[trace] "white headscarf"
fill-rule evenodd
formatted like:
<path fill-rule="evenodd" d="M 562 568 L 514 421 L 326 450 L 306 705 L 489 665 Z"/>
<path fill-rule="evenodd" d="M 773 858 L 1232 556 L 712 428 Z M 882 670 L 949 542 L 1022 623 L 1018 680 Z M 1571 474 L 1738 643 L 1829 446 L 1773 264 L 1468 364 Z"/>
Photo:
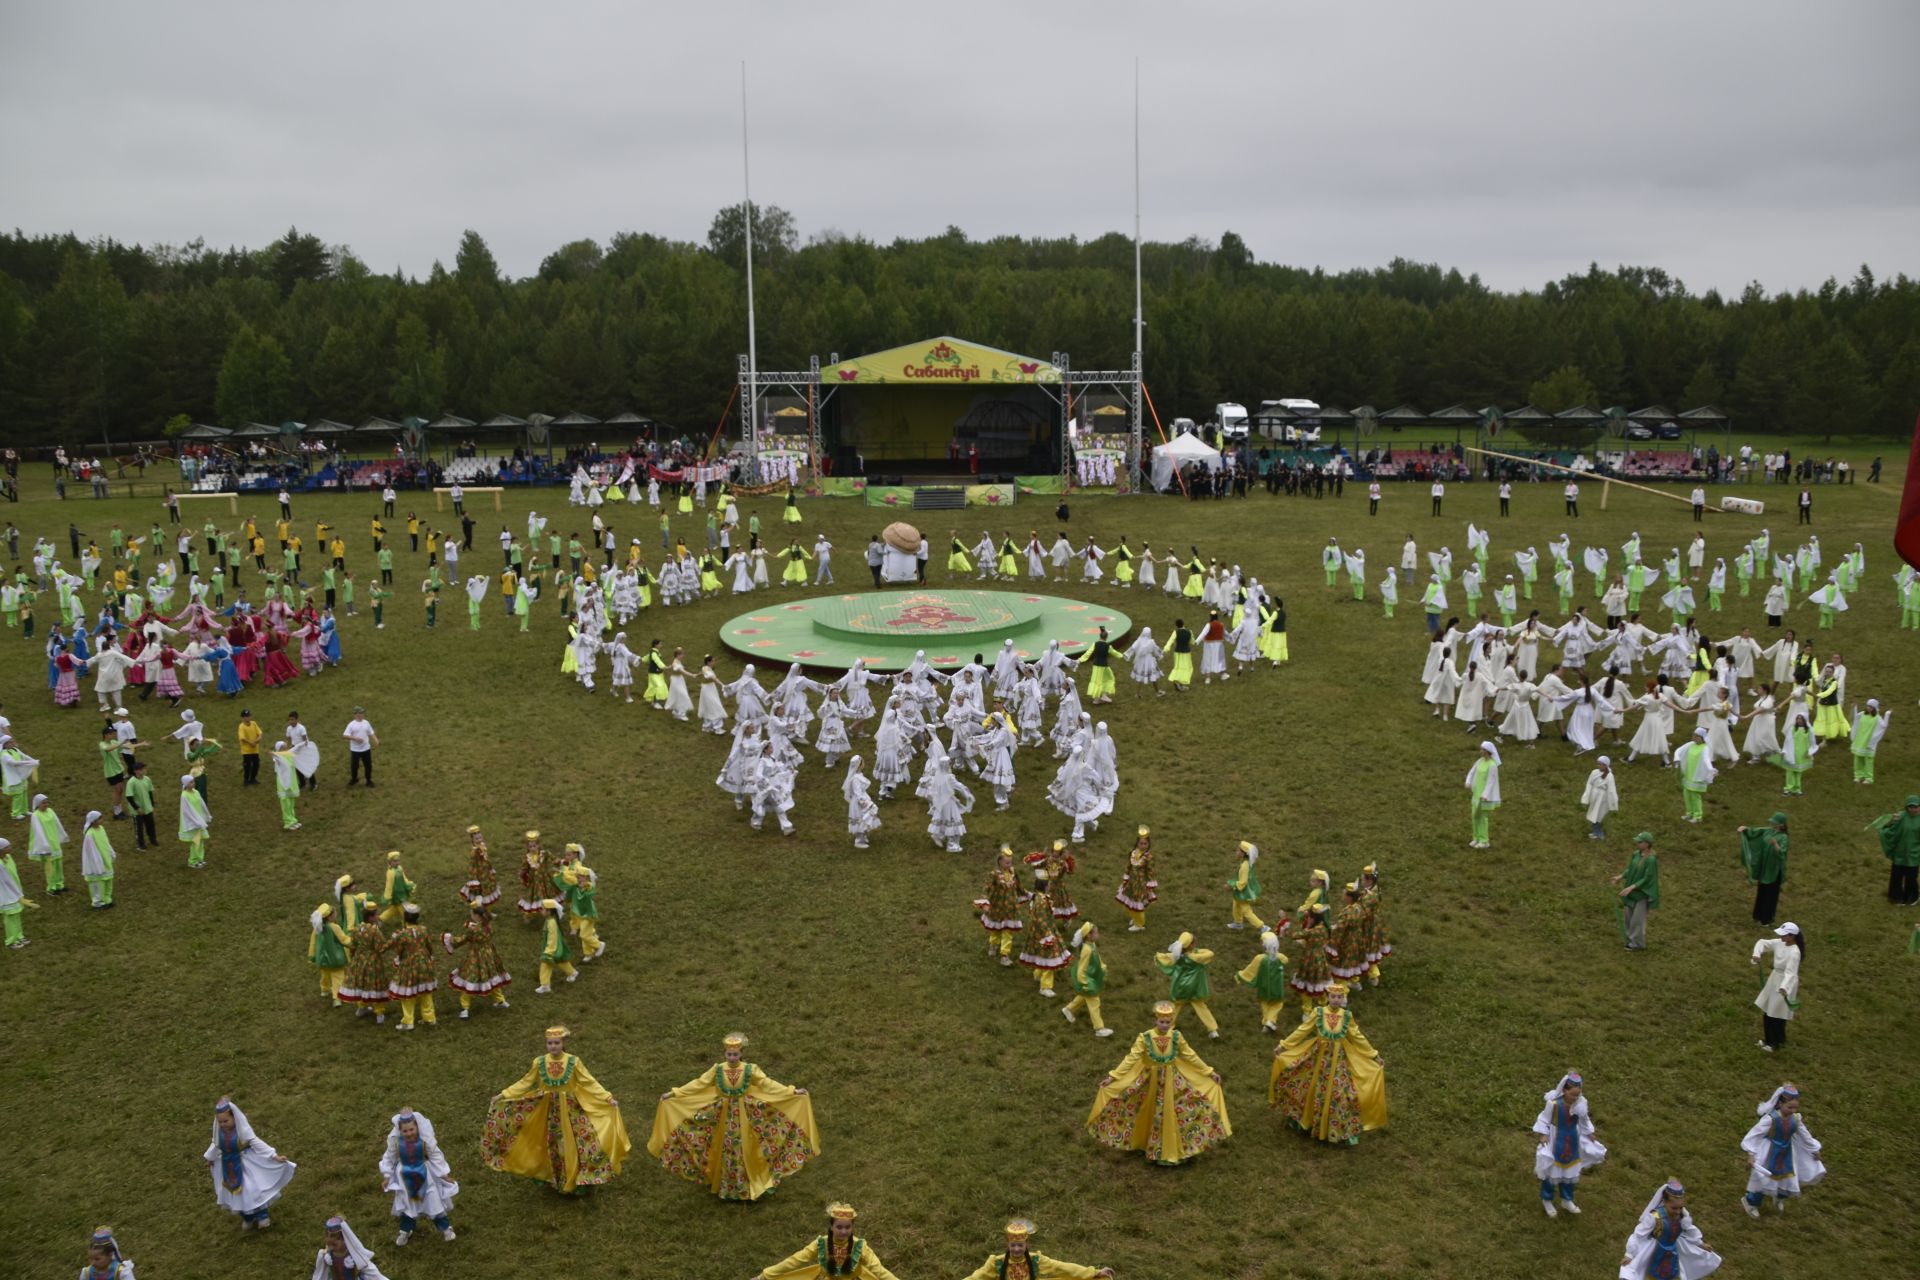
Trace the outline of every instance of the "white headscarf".
<path fill-rule="evenodd" d="M 1490 741 L 1482 741 L 1479 745 L 1481 750 L 1489 754 L 1497 767 L 1503 763 L 1498 750 L 1494 743 Z"/>
<path fill-rule="evenodd" d="M 1799 1090 L 1789 1082 L 1777 1087 L 1769 1097 L 1756 1108 L 1757 1115 L 1764 1117 L 1776 1109 L 1782 1097 L 1789 1094 L 1795 1097 L 1799 1096 Z"/>
<path fill-rule="evenodd" d="M 337 1215 L 326 1220 L 325 1226 L 328 1231 L 338 1230 L 341 1234 L 348 1255 L 363 1273 L 377 1274 L 377 1270 L 373 1265 L 374 1256 L 362 1243 L 344 1218 Z M 322 1253 L 326 1251 L 323 1245 Z"/>
<path fill-rule="evenodd" d="M 1565 1089 L 1570 1083 L 1583 1085 L 1583 1079 L 1571 1071 L 1562 1076 L 1553 1088 L 1544 1095 L 1546 1102 L 1549 1104 L 1561 1098 Z"/>
<path fill-rule="evenodd" d="M 1685 1187 L 1675 1179 L 1671 1179 L 1661 1184 L 1656 1189 L 1652 1197 L 1643 1211 L 1643 1216 L 1651 1215 L 1658 1209 L 1669 1189 L 1685 1194 Z"/>
<path fill-rule="evenodd" d="M 850 801 L 856 790 L 854 783 L 857 778 L 864 780 L 861 770 L 863 759 L 859 754 L 854 754 L 849 759 L 846 772 L 843 777 L 843 796 Z"/>
<path fill-rule="evenodd" d="M 1184 945 L 1181 939 L 1177 938 L 1169 945 L 1168 952 L 1176 962 L 1181 958 L 1184 951 Z"/>
<path fill-rule="evenodd" d="M 237 1139 L 242 1146 L 255 1142 L 255 1134 L 242 1110 L 228 1098 L 222 1098 L 215 1106 L 215 1113 L 210 1123 L 212 1144 L 217 1149 L 219 1143 L 220 1129 L 218 1122 L 218 1114 L 223 1108 L 231 1113 L 234 1119 L 234 1128 Z"/>

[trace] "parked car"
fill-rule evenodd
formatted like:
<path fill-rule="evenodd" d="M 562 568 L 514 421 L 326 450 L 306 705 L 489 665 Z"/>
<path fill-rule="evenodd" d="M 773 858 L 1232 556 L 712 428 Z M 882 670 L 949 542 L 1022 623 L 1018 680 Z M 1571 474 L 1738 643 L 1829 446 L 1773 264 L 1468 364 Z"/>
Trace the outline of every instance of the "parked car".
<path fill-rule="evenodd" d="M 1660 440 L 1667 441 L 1680 441 L 1683 437 L 1683 428 L 1677 424 L 1669 423 L 1660 425 L 1657 430 L 1657 435 Z"/>
<path fill-rule="evenodd" d="M 1639 441 L 1647 441 L 1656 438 L 1653 429 L 1641 423 L 1635 422 L 1628 425 L 1624 433 L 1625 439 Z"/>

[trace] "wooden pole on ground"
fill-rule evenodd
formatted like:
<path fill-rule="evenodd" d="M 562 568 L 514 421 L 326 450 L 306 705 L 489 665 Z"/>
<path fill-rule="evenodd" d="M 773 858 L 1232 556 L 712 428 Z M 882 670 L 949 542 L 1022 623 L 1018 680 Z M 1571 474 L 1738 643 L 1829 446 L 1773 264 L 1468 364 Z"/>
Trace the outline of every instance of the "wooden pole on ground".
<path fill-rule="evenodd" d="M 1595 473 L 1539 460 L 1473 446 L 1466 446 L 1465 451 L 1567 474 L 1576 478 L 1595 478 Z M 1634 482 L 1611 477 L 1599 477 L 1603 484 L 1601 509 L 1605 511 L 1611 485 L 1617 483 L 1624 487 L 1692 507 L 1688 498 Z M 1709 514 L 1731 514 L 1735 512 L 1709 505 L 1703 509 Z"/>

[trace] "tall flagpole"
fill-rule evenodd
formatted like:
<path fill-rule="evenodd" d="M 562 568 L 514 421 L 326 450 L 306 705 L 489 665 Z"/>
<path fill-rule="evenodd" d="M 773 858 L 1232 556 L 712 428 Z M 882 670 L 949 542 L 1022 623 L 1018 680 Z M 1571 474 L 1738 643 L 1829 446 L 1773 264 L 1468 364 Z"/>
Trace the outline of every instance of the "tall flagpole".
<path fill-rule="evenodd" d="M 1136 278 L 1135 299 L 1136 303 L 1135 328 L 1135 353 L 1143 353 L 1143 324 L 1141 270 L 1140 153 L 1139 60 L 1136 56 L 1134 67 L 1134 87 L 1135 91 L 1134 114 L 1134 155 L 1135 235 L 1134 239 Z"/>
<path fill-rule="evenodd" d="M 743 59 L 741 67 L 742 130 L 743 152 L 743 221 L 745 248 L 748 362 L 748 385 L 742 408 L 749 457 L 756 460 L 758 454 L 757 387 L 757 360 L 752 248 L 753 218 L 750 190 L 750 162 L 748 141 L 747 78 L 746 64 Z"/>
<path fill-rule="evenodd" d="M 1144 360 L 1141 251 L 1140 177 L 1140 131 L 1139 60 L 1136 55 L 1134 66 L 1134 129 L 1135 263 L 1134 374 L 1136 381 L 1135 402 L 1132 408 L 1133 439 L 1132 443 L 1133 467 L 1129 479 L 1130 490 L 1138 493 L 1147 469 L 1147 459 L 1143 457 L 1145 440 L 1142 417 L 1144 390 Z"/>

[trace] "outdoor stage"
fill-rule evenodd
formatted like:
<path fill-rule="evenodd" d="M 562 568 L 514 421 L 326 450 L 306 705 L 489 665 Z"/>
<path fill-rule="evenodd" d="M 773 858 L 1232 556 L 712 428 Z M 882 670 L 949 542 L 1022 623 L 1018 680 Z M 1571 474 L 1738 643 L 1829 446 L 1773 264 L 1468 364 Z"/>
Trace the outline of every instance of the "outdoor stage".
<path fill-rule="evenodd" d="M 1102 625 L 1116 647 L 1132 625 L 1128 615 L 1107 605 L 1015 591 L 940 590 L 905 587 L 893 590 L 780 601 L 776 594 L 761 608 L 733 618 L 720 627 L 723 644 L 762 666 L 797 662 L 810 667 L 843 668 L 862 658 L 875 671 L 903 670 L 922 649 L 931 665 L 944 669 L 958 668 L 980 653 L 989 666 L 1007 638 L 1022 658 L 1038 658 L 1051 640 L 1058 640 L 1063 651 L 1074 657 L 1093 644 Z"/>

